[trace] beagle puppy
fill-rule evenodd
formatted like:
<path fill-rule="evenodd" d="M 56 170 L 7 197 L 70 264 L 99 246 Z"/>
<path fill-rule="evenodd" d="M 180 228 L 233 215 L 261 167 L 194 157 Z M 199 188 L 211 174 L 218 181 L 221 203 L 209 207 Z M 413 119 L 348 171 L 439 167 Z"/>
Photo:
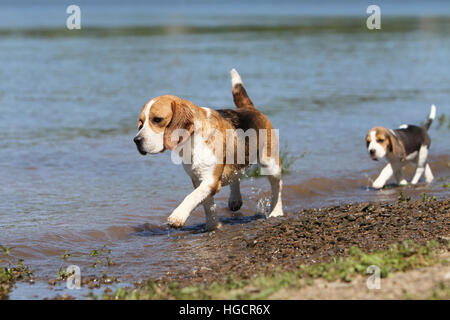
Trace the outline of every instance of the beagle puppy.
<path fill-rule="evenodd" d="M 174 152 L 181 161 L 186 172 L 192 180 L 194 191 L 187 196 L 168 218 L 169 227 L 182 227 L 193 210 L 199 205 L 203 205 L 206 217 L 206 229 L 210 230 L 220 226 L 217 216 L 213 197 L 223 186 L 230 185 L 230 192 L 228 206 L 231 211 L 238 211 L 242 205 L 242 197 L 240 191 L 240 177 L 251 164 L 258 164 L 268 177 L 272 192 L 270 217 L 283 216 L 281 194 L 282 187 L 281 174 L 281 164 L 278 153 L 278 138 L 268 118 L 255 108 L 244 87 L 241 79 L 236 70 L 232 68 L 231 73 L 233 99 L 237 109 L 215 110 L 198 106 L 191 102 L 172 95 L 165 95 L 153 98 L 144 105 L 138 119 L 138 133 L 133 139 L 141 155 L 162 153 L 167 149 L 172 150 L 172 161 Z M 239 136 L 237 132 L 253 131 L 256 136 L 257 155 L 255 156 L 249 143 L 250 139 L 242 139 L 246 155 L 239 159 L 237 153 Z"/>
<path fill-rule="evenodd" d="M 378 160 L 386 158 L 389 163 L 384 167 L 377 179 L 373 182 L 372 187 L 380 190 L 393 175 L 396 179 L 399 185 L 407 185 L 408 183 L 403 176 L 403 168 L 408 161 L 414 161 L 416 165 L 416 169 L 415 174 L 411 181 L 412 186 L 417 184 L 422 175 L 425 174 L 425 181 L 430 184 L 434 178 L 430 167 L 427 161 L 428 152 L 431 142 L 428 131 L 436 115 L 436 108 L 433 104 L 427 121 L 423 126 L 407 125 L 400 126 L 399 129 L 393 130 L 378 126 L 371 129 L 366 136 L 366 144 L 368 152 L 372 160 Z"/>

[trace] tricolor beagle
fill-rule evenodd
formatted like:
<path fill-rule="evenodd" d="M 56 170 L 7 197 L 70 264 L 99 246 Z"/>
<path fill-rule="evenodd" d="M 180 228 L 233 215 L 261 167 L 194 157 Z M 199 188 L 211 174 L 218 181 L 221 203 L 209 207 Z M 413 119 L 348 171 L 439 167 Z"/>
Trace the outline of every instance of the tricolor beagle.
<path fill-rule="evenodd" d="M 407 161 L 415 161 L 417 168 L 414 176 L 410 183 L 416 185 L 424 172 L 425 174 L 425 181 L 430 184 L 433 179 L 433 175 L 427 160 L 428 152 L 431 141 L 428 134 L 428 130 L 436 114 L 436 109 L 433 104 L 427 121 L 423 126 L 407 125 L 400 126 L 399 129 L 392 130 L 381 127 L 374 127 L 367 134 L 366 139 L 367 149 L 372 160 L 378 160 L 384 158 L 389 162 L 383 169 L 378 177 L 373 183 L 372 187 L 376 189 L 382 188 L 390 178 L 394 175 L 399 185 L 408 185 L 407 181 L 403 178 L 403 168 Z"/>
<path fill-rule="evenodd" d="M 283 215 L 281 195 L 282 186 L 281 175 L 281 164 L 278 154 L 278 139 L 270 122 L 265 115 L 256 109 L 248 96 L 238 73 L 233 69 L 231 73 L 233 99 L 237 109 L 216 110 L 199 107 L 191 102 L 172 95 L 159 96 L 148 101 L 143 107 L 138 120 L 138 132 L 134 139 L 138 150 L 143 155 L 160 153 L 167 149 L 171 150 L 180 156 L 185 170 L 192 180 L 195 190 L 184 199 L 168 218 L 169 227 L 182 227 L 191 213 L 199 204 L 203 204 L 206 217 L 206 227 L 209 231 L 221 225 L 216 216 L 213 196 L 224 186 L 229 184 L 231 190 L 228 204 L 229 210 L 238 211 L 243 203 L 240 191 L 240 177 L 252 163 L 257 163 L 268 176 L 272 191 L 270 217 Z M 236 131 L 244 132 L 252 130 L 256 133 L 258 156 L 252 155 L 252 149 L 249 145 L 250 138 L 241 140 L 245 145 L 245 156 L 239 162 L 235 152 L 238 147 Z M 227 136 L 231 131 L 232 139 L 219 139 Z M 230 151 L 233 156 L 231 162 L 228 156 Z"/>

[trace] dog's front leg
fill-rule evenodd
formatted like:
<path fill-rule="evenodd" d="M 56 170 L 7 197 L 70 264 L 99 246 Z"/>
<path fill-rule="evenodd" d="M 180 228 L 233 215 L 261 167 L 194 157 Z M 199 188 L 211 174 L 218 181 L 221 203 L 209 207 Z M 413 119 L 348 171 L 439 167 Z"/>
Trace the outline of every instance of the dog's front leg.
<path fill-rule="evenodd" d="M 391 165 L 393 165 L 394 175 L 399 186 L 404 186 L 408 185 L 408 183 L 406 179 L 404 178 L 403 165 L 401 161 L 397 160 Z"/>
<path fill-rule="evenodd" d="M 205 213 L 206 219 L 206 230 L 213 230 L 219 227 L 220 227 L 220 223 L 216 215 L 216 205 L 215 205 L 213 195 L 209 196 L 203 201 L 203 205 Z"/>
<path fill-rule="evenodd" d="M 393 173 L 393 169 L 391 163 L 388 163 L 383 169 L 377 179 L 373 182 L 372 187 L 376 189 L 380 189 L 383 188 L 387 181 L 392 177 Z"/>
<path fill-rule="evenodd" d="M 168 219 L 169 226 L 177 228 L 184 226 L 185 223 L 191 212 L 201 203 L 208 197 L 212 195 L 212 190 L 211 186 L 212 184 L 207 181 L 202 181 L 196 189 L 186 197 L 183 201 L 173 212 Z"/>
<path fill-rule="evenodd" d="M 217 228 L 220 227 L 220 223 L 217 218 L 216 213 L 216 207 L 214 201 L 213 195 L 211 195 L 207 197 L 206 198 L 202 203 L 204 208 L 206 219 L 206 230 L 212 230 Z M 200 182 L 198 178 L 194 176 L 192 177 L 191 177 L 194 188 L 198 188 L 200 184 Z"/>

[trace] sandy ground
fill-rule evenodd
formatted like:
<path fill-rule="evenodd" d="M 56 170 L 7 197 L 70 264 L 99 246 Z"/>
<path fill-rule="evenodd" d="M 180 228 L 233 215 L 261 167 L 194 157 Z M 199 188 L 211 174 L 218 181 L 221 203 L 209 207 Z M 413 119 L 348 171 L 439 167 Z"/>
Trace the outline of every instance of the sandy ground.
<path fill-rule="evenodd" d="M 447 264 L 414 270 L 402 273 L 397 273 L 385 278 L 380 279 L 380 284 L 379 289 L 368 289 L 367 282 L 368 278 L 359 276 L 348 283 L 339 281 L 331 282 L 323 280 L 315 280 L 312 285 L 297 290 L 291 289 L 284 289 L 269 297 L 269 299 L 296 300 L 301 299 L 352 300 L 350 299 L 363 300 L 392 299 L 428 299 L 432 298 L 445 299 L 450 299 L 449 291 L 450 289 L 450 265 Z M 446 254 L 446 258 L 450 262 L 450 255 Z"/>

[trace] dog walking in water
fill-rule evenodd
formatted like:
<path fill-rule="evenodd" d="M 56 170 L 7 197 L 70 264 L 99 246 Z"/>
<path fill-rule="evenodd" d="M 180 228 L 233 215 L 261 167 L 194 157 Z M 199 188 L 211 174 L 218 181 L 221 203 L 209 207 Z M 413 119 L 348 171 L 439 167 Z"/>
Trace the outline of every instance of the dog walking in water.
<path fill-rule="evenodd" d="M 168 221 L 170 227 L 182 227 L 191 213 L 199 204 L 203 205 L 206 217 L 206 228 L 210 230 L 216 228 L 220 225 L 215 211 L 214 196 L 223 186 L 230 185 L 230 193 L 228 206 L 231 211 L 238 211 L 242 205 L 242 197 L 240 191 L 240 177 L 252 163 L 257 163 L 269 180 L 272 192 L 270 217 L 283 215 L 281 195 L 282 188 L 281 173 L 281 164 L 278 152 L 278 138 L 272 124 L 265 115 L 255 108 L 244 87 L 241 78 L 235 69 L 231 70 L 232 92 L 236 109 L 216 110 L 198 106 L 191 102 L 172 95 L 159 96 L 148 101 L 143 107 L 138 120 L 138 132 L 134 139 L 138 151 L 143 155 L 160 153 L 168 149 L 179 154 L 186 172 L 190 177 L 195 188 L 169 216 Z M 239 140 L 244 144 L 245 156 L 239 157 Z M 246 133 L 254 133 L 255 144 L 250 143 L 250 135 Z M 241 139 L 243 133 L 248 139 Z M 229 154 L 233 155 L 230 162 Z M 232 139 L 227 138 L 231 133 Z"/>
<path fill-rule="evenodd" d="M 428 131 L 436 115 L 436 108 L 433 104 L 426 123 L 422 126 L 408 125 L 402 125 L 397 129 L 393 130 L 382 127 L 375 127 L 370 130 L 366 137 L 366 143 L 368 152 L 372 160 L 378 160 L 386 158 L 388 163 L 383 169 L 378 177 L 373 183 L 373 188 L 380 190 L 393 175 L 399 185 L 407 185 L 408 183 L 404 177 L 403 172 L 405 164 L 409 161 L 414 161 L 417 168 L 414 176 L 411 181 L 412 186 L 417 184 L 424 173 L 426 183 L 431 183 L 434 178 L 430 167 L 427 161 L 428 153 L 431 142 Z"/>

